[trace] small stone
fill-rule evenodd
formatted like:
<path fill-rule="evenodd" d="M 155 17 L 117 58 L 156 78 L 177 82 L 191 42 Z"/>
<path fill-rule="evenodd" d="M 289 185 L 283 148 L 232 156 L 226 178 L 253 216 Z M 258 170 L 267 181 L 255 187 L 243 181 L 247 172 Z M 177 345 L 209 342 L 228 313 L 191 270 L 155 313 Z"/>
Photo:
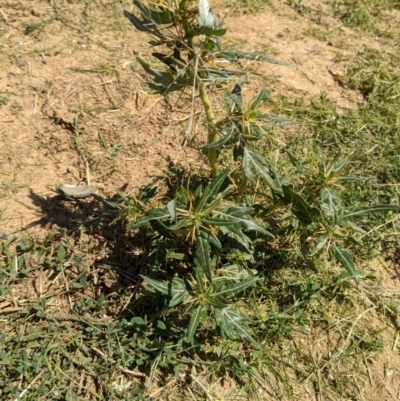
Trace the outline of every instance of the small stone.
<path fill-rule="evenodd" d="M 37 17 L 43 17 L 45 14 L 45 12 L 37 9 L 36 8 L 32 8 L 31 13 L 33 15 Z"/>

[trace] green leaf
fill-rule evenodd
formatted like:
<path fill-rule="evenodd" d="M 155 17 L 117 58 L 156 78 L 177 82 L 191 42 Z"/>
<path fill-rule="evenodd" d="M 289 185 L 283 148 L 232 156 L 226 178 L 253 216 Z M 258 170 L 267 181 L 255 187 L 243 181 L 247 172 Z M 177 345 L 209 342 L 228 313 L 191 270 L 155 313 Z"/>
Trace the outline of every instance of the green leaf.
<path fill-rule="evenodd" d="M 164 281 L 152 279 L 148 277 L 141 275 L 144 281 L 145 281 L 153 288 L 157 291 L 165 295 L 170 295 L 172 284 L 170 281 Z"/>
<path fill-rule="evenodd" d="M 202 268 L 209 282 L 212 283 L 212 268 L 210 256 L 210 247 L 208 243 L 201 235 L 197 235 L 196 247 L 195 256 L 195 261 L 198 266 Z"/>
<path fill-rule="evenodd" d="M 259 61 L 266 61 L 270 63 L 288 66 L 297 66 L 293 63 L 289 63 L 281 62 L 275 59 L 261 54 L 257 52 L 253 52 L 231 51 L 223 51 L 214 55 L 218 58 L 222 58 L 226 59 L 230 61 L 237 61 L 240 59 L 247 59 Z"/>
<path fill-rule="evenodd" d="M 161 53 L 156 52 L 152 52 L 152 56 L 156 58 L 165 64 L 175 73 L 185 68 L 185 64 L 179 60 L 175 59 L 173 56 L 169 56 Z"/>
<path fill-rule="evenodd" d="M 208 36 L 222 36 L 226 34 L 227 30 L 228 29 L 222 28 L 220 29 L 207 29 L 201 32 L 201 34 Z"/>
<path fill-rule="evenodd" d="M 230 128 L 226 128 L 221 131 L 222 136 L 217 140 L 201 148 L 207 150 L 212 149 L 219 149 L 223 147 L 224 145 L 228 145 L 237 142 L 239 135 L 237 131 L 238 130 L 233 129 L 229 127 Z"/>
<path fill-rule="evenodd" d="M 130 22 L 134 25 L 137 30 L 144 32 L 151 32 L 151 29 L 149 29 L 144 21 L 142 21 L 133 14 L 125 10 L 123 10 L 123 12 L 124 16 L 128 18 Z"/>
<path fill-rule="evenodd" d="M 191 316 L 189 324 L 187 338 L 187 342 L 188 342 L 192 343 L 194 335 L 199 324 L 207 317 L 208 307 L 204 305 L 199 305 L 193 310 L 195 311 L 191 311 Z"/>
<path fill-rule="evenodd" d="M 246 280 L 242 281 L 238 283 L 233 283 L 229 285 L 222 285 L 216 289 L 214 293 L 213 294 L 225 297 L 232 297 L 238 294 L 246 289 L 251 286 L 255 285 L 258 279 L 259 278 L 252 278 L 254 279 Z"/>
<path fill-rule="evenodd" d="M 224 182 L 226 178 L 230 172 L 230 169 L 228 168 L 215 178 L 210 185 L 206 188 L 198 201 L 195 206 L 194 210 L 195 214 L 201 212 L 206 205 L 216 197 L 218 193 L 220 188 Z"/>
<path fill-rule="evenodd" d="M 215 308 L 220 309 L 224 309 L 232 305 L 231 304 L 228 300 L 227 301 L 224 297 L 212 294 L 208 294 L 208 296 L 206 300 L 209 305 Z"/>
<path fill-rule="evenodd" d="M 214 246 L 219 249 L 222 249 L 222 247 L 221 243 L 216 235 L 212 232 L 207 232 L 201 231 L 201 234 L 202 236 L 206 241 Z"/>
<path fill-rule="evenodd" d="M 215 312 L 216 319 L 220 326 L 223 334 L 227 337 L 233 339 L 233 332 L 236 332 L 241 338 L 245 339 L 251 343 L 256 347 L 259 348 L 259 344 L 255 341 L 248 331 L 246 327 L 241 323 L 250 320 L 239 311 L 230 307 L 222 309 L 216 309 Z"/>
<path fill-rule="evenodd" d="M 241 93 L 239 96 L 238 94 L 227 91 L 226 90 L 225 94 L 227 98 L 227 101 L 229 109 L 233 111 L 236 115 L 240 115 L 240 117 L 243 113 L 243 109 L 242 98 Z M 241 92 L 241 88 L 240 86 L 240 90 Z"/>
<path fill-rule="evenodd" d="M 143 18 L 147 21 L 150 26 L 154 26 L 156 24 L 168 24 L 173 23 L 175 19 L 174 14 L 168 11 L 164 10 L 157 10 L 153 8 L 146 6 L 143 1 L 139 0 L 133 0 L 132 2 Z"/>
<path fill-rule="evenodd" d="M 227 30 L 223 28 L 219 29 L 218 28 L 214 29 L 208 29 L 204 27 L 190 27 L 189 31 L 187 33 L 186 37 L 188 37 L 192 38 L 199 35 L 212 36 L 216 37 L 220 37 L 226 34 Z M 211 49 L 216 49 L 220 50 L 215 45 L 213 42 L 209 45 L 213 45 Z M 208 51 L 207 47 L 206 48 Z"/>
<path fill-rule="evenodd" d="M 253 277 L 257 274 L 257 270 L 253 269 L 254 270 L 250 270 L 235 264 L 230 264 L 232 265 L 226 265 L 217 270 L 219 274 L 218 277 L 220 279 L 227 279 L 230 281 L 240 281 L 252 278 Z"/>
<path fill-rule="evenodd" d="M 59 245 L 61 246 L 59 247 L 57 257 L 58 255 L 58 260 L 61 264 L 64 261 L 66 253 L 65 249 L 63 245 Z"/>
<path fill-rule="evenodd" d="M 167 208 L 172 220 L 175 221 L 176 221 L 177 217 L 176 210 L 176 200 L 174 199 L 167 203 Z"/>
<path fill-rule="evenodd" d="M 256 111 L 257 110 L 259 106 L 268 101 L 271 99 L 271 95 L 269 91 L 266 90 L 264 85 L 258 95 L 254 98 L 252 100 L 249 106 L 249 110 L 254 111 Z"/>
<path fill-rule="evenodd" d="M 211 222 L 208 224 L 213 224 L 214 221 L 226 222 L 226 224 L 219 223 L 219 224 L 214 223 L 216 225 L 226 226 L 239 224 L 245 229 L 251 231 L 257 231 L 275 238 L 273 234 L 266 230 L 253 220 L 248 217 L 237 216 L 230 214 L 229 209 L 225 212 L 217 210 L 216 214 L 219 218 L 207 219 L 203 219 L 204 222 L 209 221 Z"/>
<path fill-rule="evenodd" d="M 305 171 L 302 166 L 300 162 L 294 157 L 292 153 L 286 150 L 286 152 L 288 155 L 290 160 L 293 165 L 297 170 L 300 174 L 305 175 Z"/>
<path fill-rule="evenodd" d="M 346 218 L 359 217 L 366 214 L 372 213 L 376 213 L 394 211 L 400 211 L 400 205 L 380 204 L 379 205 L 360 207 L 355 209 L 349 213 L 345 214 L 344 217 Z"/>
<path fill-rule="evenodd" d="M 164 281 L 152 279 L 148 277 L 141 275 L 144 281 L 145 281 L 153 288 L 158 292 L 168 297 L 168 306 L 172 307 L 177 305 L 192 298 L 192 296 L 188 290 L 184 280 L 179 278 L 175 277 L 171 280 L 164 280 Z"/>
<path fill-rule="evenodd" d="M 163 93 L 171 92 L 185 87 L 187 86 L 191 86 L 193 82 L 193 75 L 187 76 L 182 74 L 176 75 L 169 71 L 163 71 L 153 70 L 148 63 L 139 57 L 136 57 L 138 61 L 149 76 L 150 76 L 154 83 L 147 83 L 151 88 L 157 91 L 161 91 Z"/>
<path fill-rule="evenodd" d="M 157 325 L 155 326 L 159 329 L 164 330 L 166 329 L 166 327 L 165 323 L 159 320 L 157 320 Z"/>
<path fill-rule="evenodd" d="M 186 218 L 182 218 L 184 219 L 180 219 L 173 225 L 168 227 L 169 230 L 172 231 L 177 231 L 182 230 L 182 229 L 187 227 L 191 223 L 190 219 Z"/>
<path fill-rule="evenodd" d="M 225 80 L 229 79 L 230 73 L 229 71 L 216 69 L 214 68 L 202 68 L 197 71 L 199 71 L 199 75 L 204 79 L 220 79 Z"/>
<path fill-rule="evenodd" d="M 142 227 L 147 226 L 151 221 L 168 219 L 170 218 L 170 214 L 168 210 L 166 209 L 155 209 L 150 211 L 147 215 L 140 218 L 135 222 L 133 223 L 128 224 L 127 228 L 130 229 Z"/>
<path fill-rule="evenodd" d="M 180 206 L 186 207 L 188 202 L 188 194 L 186 189 L 182 186 L 180 186 L 180 187 L 176 194 L 176 198 L 175 198 L 177 202 Z"/>
<path fill-rule="evenodd" d="M 240 225 L 241 224 L 233 224 L 235 225 L 231 225 L 221 226 L 221 231 L 225 233 L 226 234 L 232 235 L 238 238 L 243 239 L 243 238 L 247 239 L 248 237 L 243 233 L 242 228 Z"/>
<path fill-rule="evenodd" d="M 198 293 L 202 294 L 205 290 L 204 286 L 204 282 L 203 278 L 204 276 L 204 272 L 201 268 L 197 267 L 194 267 L 195 278 L 197 286 Z"/>
<path fill-rule="evenodd" d="M 206 217 L 201 220 L 202 222 L 202 224 L 206 224 L 210 226 L 226 226 L 233 225 L 237 224 L 237 221 L 230 220 L 222 218 Z"/>
<path fill-rule="evenodd" d="M 184 253 L 182 253 L 170 251 L 167 250 L 167 252 L 166 259 L 173 260 L 185 260 L 186 256 L 186 254 Z"/>
<path fill-rule="evenodd" d="M 321 214 L 319 210 L 313 207 L 307 203 L 303 197 L 295 192 L 287 186 L 283 185 L 282 188 L 284 196 L 284 200 L 286 204 L 291 204 L 293 212 L 298 219 L 302 224 L 307 225 L 311 224 L 312 222 L 320 220 Z"/>
<path fill-rule="evenodd" d="M 278 189 L 275 183 L 270 174 L 267 161 L 259 154 L 248 146 L 243 148 L 243 165 L 244 173 L 246 177 L 249 182 L 254 183 L 254 179 L 253 172 L 261 177 L 265 182 L 273 191 L 277 191 Z"/>
<path fill-rule="evenodd" d="M 337 161 L 339 157 L 339 155 L 336 155 L 332 163 L 332 172 L 331 176 L 333 176 L 341 171 L 345 166 L 348 162 L 348 160 L 347 158 Z"/>
<path fill-rule="evenodd" d="M 311 255 L 313 255 L 317 253 L 323 249 L 328 242 L 329 238 L 328 236 L 317 237 L 317 242 L 314 248 L 311 253 Z"/>
<path fill-rule="evenodd" d="M 357 284 L 361 281 L 360 280 L 359 272 L 356 270 L 352 257 L 348 251 L 344 249 L 342 245 L 338 243 L 334 242 L 332 243 L 335 258 L 339 261 L 354 280 Z"/>
<path fill-rule="evenodd" d="M 369 234 L 368 232 L 355 224 L 350 221 L 346 221 L 346 224 L 352 228 L 355 231 L 365 236 L 368 236 Z"/>

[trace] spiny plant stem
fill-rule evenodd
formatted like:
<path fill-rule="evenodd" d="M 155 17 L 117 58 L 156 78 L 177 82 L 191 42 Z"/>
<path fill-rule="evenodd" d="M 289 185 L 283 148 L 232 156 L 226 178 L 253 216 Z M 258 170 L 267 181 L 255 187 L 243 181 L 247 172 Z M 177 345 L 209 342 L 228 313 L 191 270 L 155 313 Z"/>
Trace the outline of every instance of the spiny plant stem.
<path fill-rule="evenodd" d="M 214 115 L 209 97 L 205 87 L 203 83 L 199 79 L 199 85 L 200 97 L 206 114 L 208 125 L 208 144 L 214 143 L 217 139 L 217 136 L 215 128 L 216 124 L 216 120 Z M 208 158 L 211 168 L 213 179 L 219 175 L 219 165 L 217 159 L 218 157 L 216 149 L 208 149 Z"/>

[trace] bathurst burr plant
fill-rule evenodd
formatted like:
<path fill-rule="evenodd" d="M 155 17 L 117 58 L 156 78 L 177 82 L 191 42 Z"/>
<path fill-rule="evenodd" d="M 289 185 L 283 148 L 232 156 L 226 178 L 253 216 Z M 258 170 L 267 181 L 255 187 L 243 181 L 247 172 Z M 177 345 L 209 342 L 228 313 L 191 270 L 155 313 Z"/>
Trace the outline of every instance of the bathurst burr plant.
<path fill-rule="evenodd" d="M 259 272 L 274 252 L 280 253 L 280 247 L 287 247 L 315 270 L 321 257 L 336 260 L 344 267 L 348 276 L 359 282 L 362 277 L 355 267 L 349 248 L 352 243 L 359 245 L 368 233 L 354 222 L 366 213 L 399 210 L 399 206 L 379 205 L 354 208 L 343 200 L 347 185 L 361 182 L 358 178 L 346 175 L 347 161 L 334 154 L 330 159 L 320 158 L 305 166 L 291 153 L 278 145 L 273 129 L 290 121 L 267 112 L 265 106 L 271 102 L 270 94 L 263 86 L 253 98 L 245 100 L 242 94 L 240 71 L 227 69 L 225 63 L 245 59 L 287 65 L 260 53 L 224 49 L 222 38 L 228 32 L 214 15 L 207 0 L 192 1 L 180 0 L 157 0 L 153 1 L 133 0 L 134 10 L 123 12 L 136 29 L 149 35 L 149 45 L 158 49 L 151 55 L 165 66 L 161 71 L 153 68 L 154 63 L 138 56 L 137 59 L 149 77 L 147 86 L 165 95 L 174 91 L 192 90 L 194 102 L 199 98 L 204 110 L 207 140 L 199 150 L 201 157 L 206 153 L 211 172 L 209 182 L 193 188 L 190 181 L 177 189 L 174 198 L 165 200 L 165 207 L 150 209 L 127 227 L 141 230 L 148 241 L 146 260 L 155 275 L 162 270 L 163 277 L 143 277 L 171 315 L 188 320 L 184 341 L 194 342 L 196 330 L 207 319 L 215 323 L 222 335 L 232 338 L 235 334 L 258 346 L 246 324 L 247 319 L 231 300 L 247 288 L 263 284 Z M 225 89 L 225 115 L 215 113 L 211 94 L 230 85 L 229 91 Z M 292 168 L 282 170 L 281 164 L 271 161 L 270 155 L 275 152 L 280 154 Z"/>

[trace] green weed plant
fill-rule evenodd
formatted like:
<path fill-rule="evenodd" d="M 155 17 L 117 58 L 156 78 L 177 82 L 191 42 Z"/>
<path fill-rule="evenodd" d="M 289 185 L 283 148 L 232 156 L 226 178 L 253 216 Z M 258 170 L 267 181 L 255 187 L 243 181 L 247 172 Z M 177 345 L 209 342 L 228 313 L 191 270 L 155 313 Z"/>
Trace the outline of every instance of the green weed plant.
<path fill-rule="evenodd" d="M 150 3 L 138 0 L 133 0 L 134 12 L 123 12 L 137 30 L 147 33 L 151 38 L 149 46 L 162 46 L 166 52 L 153 52 L 152 56 L 168 67 L 163 70 L 157 70 L 141 57 L 136 58 L 149 77 L 148 86 L 163 94 L 188 88 L 195 91 L 203 106 L 207 129 L 207 144 L 198 150 L 201 155 L 206 153 L 211 171 L 209 181 L 194 188 L 190 182 L 178 188 L 175 195 L 164 207 L 149 210 L 129 225 L 128 229 L 140 229 L 150 242 L 149 261 L 153 269 L 153 277 L 142 276 L 152 291 L 163 299 L 164 307 L 172 314 L 178 307 L 181 314 L 189 317 L 189 323 L 184 335 L 185 342 L 194 343 L 196 332 L 204 322 L 211 321 L 223 336 L 230 338 L 238 335 L 258 347 L 247 325 L 249 320 L 235 305 L 234 298 L 250 287 L 262 285 L 259 273 L 267 254 L 279 252 L 279 243 L 295 240 L 303 261 L 316 271 L 320 260 L 329 257 L 339 262 L 357 284 L 364 277 L 355 265 L 350 251 L 352 246 L 363 246 L 362 237 L 369 235 L 357 222 L 366 214 L 400 210 L 400 206 L 392 205 L 354 206 L 342 199 L 349 185 L 363 185 L 363 179 L 346 174 L 348 159 L 336 154 L 328 160 L 321 157 L 311 166 L 305 166 L 287 149 L 283 155 L 293 166 L 300 185 L 294 185 L 294 180 L 284 174 L 270 156 L 277 148 L 275 144 L 275 127 L 291 121 L 264 111 L 270 100 L 270 94 L 264 87 L 246 104 L 242 96 L 240 83 L 236 83 L 231 91 L 225 90 L 225 116 L 216 120 L 210 89 L 221 88 L 231 83 L 241 73 L 221 67 L 220 59 L 234 63 L 241 59 L 261 61 L 290 66 L 260 53 L 224 49 L 222 39 L 227 31 L 216 19 L 207 0 L 191 1 L 162 0 Z M 155 278 L 166 265 L 173 275 L 166 274 L 163 280 Z M 224 167 L 221 173 L 221 154 L 231 158 L 224 157 Z"/>

